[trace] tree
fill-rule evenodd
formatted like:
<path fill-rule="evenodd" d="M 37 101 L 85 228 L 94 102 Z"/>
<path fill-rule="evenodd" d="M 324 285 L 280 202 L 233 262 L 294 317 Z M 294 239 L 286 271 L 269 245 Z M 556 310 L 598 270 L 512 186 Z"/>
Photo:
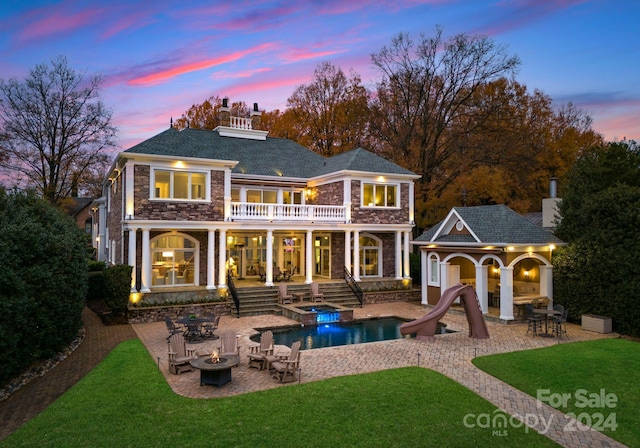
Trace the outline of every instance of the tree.
<path fill-rule="evenodd" d="M 640 266 L 637 262 L 637 254 L 640 250 L 640 235 L 637 231 L 640 225 L 640 149 L 636 143 L 624 141 L 591 148 L 580 157 L 566 177 L 559 209 L 561 219 L 555 233 L 570 243 L 567 247 L 560 249 L 554 257 L 554 299 L 568 308 L 575 321 L 581 314 L 590 313 L 611 316 L 615 331 L 634 336 L 640 336 L 640 306 L 637 301 L 640 284 Z"/>
<path fill-rule="evenodd" d="M 174 126 L 178 129 L 183 129 L 187 128 L 212 130 L 220 125 L 219 112 L 223 104 L 222 98 L 215 96 L 211 96 L 201 104 L 193 105 L 175 121 Z M 230 107 L 230 115 L 240 117 L 249 117 L 251 110 L 243 101 L 232 103 Z"/>
<path fill-rule="evenodd" d="M 68 66 L 67 60 L 63 55 L 51 60 L 51 65 L 40 64 L 30 71 L 29 75 L 23 82 L 15 79 L 0 80 L 0 119 L 3 137 L 0 141 L 5 158 L 0 158 L 0 166 L 13 172 L 24 175 L 27 186 L 35 187 L 42 197 L 54 204 L 58 204 L 78 187 L 85 174 L 100 158 L 106 150 L 113 147 L 117 129 L 111 124 L 112 114 L 104 105 L 100 99 L 101 76 L 97 75 L 86 78 L 84 73 L 77 72 Z"/>
<path fill-rule="evenodd" d="M 290 138 L 324 156 L 331 156 L 361 146 L 365 140 L 368 118 L 368 93 L 362 85 L 359 75 L 352 73 L 348 78 L 341 69 L 328 62 L 323 62 L 316 67 L 311 84 L 298 86 L 288 100 L 288 111 L 283 115 L 291 117 L 286 122 L 294 127 L 288 131 Z"/>
<path fill-rule="evenodd" d="M 481 86 L 506 76 L 514 74 L 520 62 L 517 57 L 508 55 L 505 48 L 482 36 L 469 36 L 461 34 L 445 40 L 441 28 L 437 27 L 434 37 L 419 36 L 417 43 L 409 34 L 400 34 L 393 38 L 391 44 L 371 56 L 373 64 L 383 75 L 377 87 L 377 94 L 371 103 L 372 114 L 371 131 L 382 144 L 382 155 L 422 176 L 416 189 L 417 202 L 426 202 L 445 162 L 458 151 L 457 143 L 460 137 L 475 129 L 464 125 L 480 123 L 480 118 L 469 122 L 465 118 L 471 114 L 482 112 L 471 107 L 474 94 Z M 419 209 L 417 215 L 419 223 L 423 220 Z"/>

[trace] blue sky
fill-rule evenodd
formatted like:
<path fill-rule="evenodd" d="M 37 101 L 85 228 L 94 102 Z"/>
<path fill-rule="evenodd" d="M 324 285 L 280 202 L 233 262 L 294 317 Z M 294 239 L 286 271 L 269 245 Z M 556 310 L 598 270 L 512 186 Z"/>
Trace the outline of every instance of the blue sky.
<path fill-rule="evenodd" d="M 112 0 L 25 1 L 5 0 L 0 11 L 0 78 L 24 78 L 36 64 L 47 63 L 57 55 L 66 55 L 73 69 L 104 75 L 102 98 L 112 110 L 114 122 L 119 130 L 120 151 L 168 128 L 170 117 L 177 118 L 192 105 L 214 95 L 227 96 L 233 101 L 258 102 L 262 110 L 285 109 L 287 99 L 297 86 L 310 82 L 315 68 L 321 61 L 330 61 L 348 73 L 352 68 L 370 86 L 379 78 L 369 58 L 400 32 L 433 34 L 436 25 L 442 26 L 446 36 L 461 33 L 486 35 L 520 57 L 522 64 L 516 79 L 530 90 L 539 89 L 559 103 L 572 102 L 594 119 L 593 127 L 608 140 L 632 139 L 640 141 L 640 31 L 640 2 L 636 0 L 436 0 L 226 1 Z"/>

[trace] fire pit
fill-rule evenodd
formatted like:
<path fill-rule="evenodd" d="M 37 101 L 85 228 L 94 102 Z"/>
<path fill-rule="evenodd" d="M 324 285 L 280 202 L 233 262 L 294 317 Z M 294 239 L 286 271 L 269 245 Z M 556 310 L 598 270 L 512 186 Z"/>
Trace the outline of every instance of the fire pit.
<path fill-rule="evenodd" d="M 239 364 L 239 358 L 236 356 L 232 356 L 225 358 L 219 358 L 215 352 L 216 357 L 212 355 L 206 356 L 202 356 L 189 362 L 196 369 L 200 370 L 200 385 L 212 385 L 220 387 L 231 381 L 231 369 Z"/>

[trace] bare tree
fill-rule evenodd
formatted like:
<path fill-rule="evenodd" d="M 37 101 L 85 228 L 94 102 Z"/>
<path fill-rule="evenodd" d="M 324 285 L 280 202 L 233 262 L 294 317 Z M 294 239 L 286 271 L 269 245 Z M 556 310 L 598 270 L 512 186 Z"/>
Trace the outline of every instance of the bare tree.
<path fill-rule="evenodd" d="M 25 177 L 17 180 L 22 182 L 23 186 L 35 187 L 47 201 L 57 204 L 77 189 L 85 174 L 96 163 L 101 163 L 103 152 L 114 146 L 116 129 L 111 123 L 112 113 L 104 106 L 99 95 L 102 78 L 97 74 L 86 79 L 84 73 L 77 72 L 68 66 L 66 57 L 60 56 L 51 60 L 51 65 L 41 64 L 32 69 L 25 80 L 0 80 L 0 123 L 2 127 L 0 143 L 4 157 L 0 157 L 0 167 Z"/>
<path fill-rule="evenodd" d="M 352 73 L 350 77 L 346 76 L 342 70 L 328 62 L 322 62 L 315 68 L 313 81 L 309 84 L 298 86 L 288 100 L 288 114 L 293 115 L 288 123 L 297 129 L 293 134 L 297 136 L 296 141 L 322 155 L 329 156 L 353 149 L 362 144 L 367 129 L 368 113 L 367 103 L 368 99 L 368 93 L 362 85 L 359 75 Z"/>
<path fill-rule="evenodd" d="M 483 120 L 467 120 L 467 115 L 476 113 L 472 106 L 472 100 L 476 91 L 480 86 L 515 73 L 520 62 L 517 56 L 509 56 L 505 48 L 482 36 L 457 35 L 448 39 L 444 39 L 441 28 L 437 27 L 433 38 L 421 34 L 416 42 L 409 34 L 400 34 L 393 38 L 390 46 L 371 56 L 373 64 L 383 74 L 377 88 L 377 94 L 371 104 L 372 115 L 371 132 L 381 142 L 385 156 L 421 175 L 417 201 L 425 202 L 428 196 L 430 184 L 439 177 L 441 167 L 458 149 L 458 138 L 472 131 L 463 125 L 467 123 L 481 123 Z"/>

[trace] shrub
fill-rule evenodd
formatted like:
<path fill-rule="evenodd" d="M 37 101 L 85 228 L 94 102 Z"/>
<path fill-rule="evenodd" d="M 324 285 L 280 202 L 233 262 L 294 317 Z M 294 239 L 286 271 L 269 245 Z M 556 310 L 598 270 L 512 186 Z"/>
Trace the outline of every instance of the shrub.
<path fill-rule="evenodd" d="M 74 339 L 82 325 L 81 315 L 87 290 L 86 242 L 84 233 L 70 217 L 33 193 L 7 192 L 0 187 L 0 258 L 5 262 L 0 273 L 0 329 L 0 379 L 0 383 L 4 383 L 36 360 L 45 359 L 62 350 Z"/>
<path fill-rule="evenodd" d="M 113 313 L 123 313 L 127 311 L 131 286 L 131 281 L 132 267 L 127 265 L 115 265 L 107 268 L 104 272 L 104 297 L 106 305 L 110 308 Z"/>

